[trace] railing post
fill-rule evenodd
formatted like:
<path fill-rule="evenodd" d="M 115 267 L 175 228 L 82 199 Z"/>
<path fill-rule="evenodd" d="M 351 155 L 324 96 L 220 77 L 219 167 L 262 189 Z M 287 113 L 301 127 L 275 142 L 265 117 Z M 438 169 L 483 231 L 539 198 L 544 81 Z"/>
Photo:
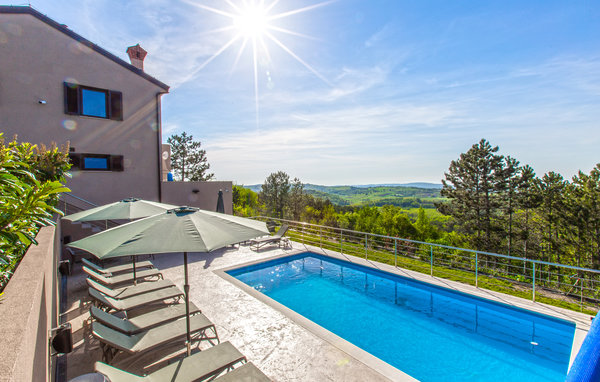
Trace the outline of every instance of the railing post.
<path fill-rule="evenodd" d="M 365 259 L 368 260 L 368 234 L 365 233 Z"/>
<path fill-rule="evenodd" d="M 395 263 L 395 267 L 397 267 L 397 239 L 394 239 L 394 251 Z"/>
<path fill-rule="evenodd" d="M 583 279 L 582 281 L 580 277 L 578 280 L 580 281 L 580 309 L 582 313 L 583 311 Z"/>
<path fill-rule="evenodd" d="M 478 287 L 478 254 L 476 251 L 475 256 L 476 263 L 475 266 L 475 275 L 476 287 Z"/>
<path fill-rule="evenodd" d="M 532 299 L 534 303 L 535 301 L 535 279 L 536 275 L 535 266 L 535 262 L 533 262 L 532 265 L 532 275 L 533 273 L 532 280 Z"/>
<path fill-rule="evenodd" d="M 343 256 L 343 232 L 344 231 L 340 230 L 340 252 Z"/>
<path fill-rule="evenodd" d="M 433 247 L 434 246 L 430 245 L 430 274 L 433 278 Z"/>
<path fill-rule="evenodd" d="M 319 227 L 319 234 L 320 246 L 321 251 L 323 247 L 322 246 L 322 229 L 323 228 Z"/>

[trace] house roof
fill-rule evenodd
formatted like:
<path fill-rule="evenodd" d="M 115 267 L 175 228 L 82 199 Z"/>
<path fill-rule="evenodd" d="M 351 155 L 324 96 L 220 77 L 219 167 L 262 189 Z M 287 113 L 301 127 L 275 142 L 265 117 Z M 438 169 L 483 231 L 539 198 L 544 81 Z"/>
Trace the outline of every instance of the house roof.
<path fill-rule="evenodd" d="M 84 38 L 71 30 L 64 25 L 60 24 L 34 9 L 30 6 L 0 6 L 0 13 L 15 14 L 29 14 L 33 16 L 59 31 L 88 47 L 125 68 L 151 82 L 167 91 L 169 90 L 169 86 L 149 75 L 142 70 L 137 68 L 99 46 Z"/>

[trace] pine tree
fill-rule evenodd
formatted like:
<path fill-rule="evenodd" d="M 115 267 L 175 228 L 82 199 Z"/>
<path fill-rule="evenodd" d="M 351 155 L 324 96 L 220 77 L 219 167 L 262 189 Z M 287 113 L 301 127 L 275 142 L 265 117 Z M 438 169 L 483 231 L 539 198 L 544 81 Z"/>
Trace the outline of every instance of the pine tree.
<path fill-rule="evenodd" d="M 496 234 L 499 223 L 497 217 L 501 201 L 498 195 L 502 188 L 503 170 L 503 156 L 496 154 L 499 150 L 497 146 L 493 147 L 484 138 L 478 143 L 473 145 L 467 152 L 460 155 L 459 159 L 451 162 L 449 169 L 442 181 L 443 187 L 440 194 L 450 200 L 437 206 L 440 212 L 453 217 L 465 234 L 473 236 L 472 240 L 472 246 L 477 249 L 488 251 L 496 251 L 499 247 L 499 241 Z"/>
<path fill-rule="evenodd" d="M 171 164 L 174 174 L 174 179 L 182 181 L 207 181 L 213 178 L 214 174 L 206 172 L 210 169 L 210 165 L 207 160 L 205 150 L 200 149 L 201 145 L 201 141 L 194 141 L 192 135 L 188 136 L 185 131 L 180 135 L 173 135 L 166 140 L 171 146 Z"/>
<path fill-rule="evenodd" d="M 290 186 L 289 179 L 289 175 L 282 171 L 278 171 L 269 175 L 262 186 L 261 191 L 259 196 L 265 205 L 269 214 L 272 216 L 279 218 L 283 218 L 285 208 L 288 202 Z"/>

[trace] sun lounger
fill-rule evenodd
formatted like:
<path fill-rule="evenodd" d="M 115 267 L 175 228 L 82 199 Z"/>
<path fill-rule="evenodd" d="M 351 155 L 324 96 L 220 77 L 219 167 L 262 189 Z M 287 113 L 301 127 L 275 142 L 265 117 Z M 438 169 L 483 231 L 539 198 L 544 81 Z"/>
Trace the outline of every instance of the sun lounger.
<path fill-rule="evenodd" d="M 288 225 L 283 224 L 277 232 L 272 236 L 264 237 L 250 240 L 252 246 L 256 246 L 256 252 L 261 247 L 268 244 L 275 243 L 280 243 L 288 229 Z"/>
<path fill-rule="evenodd" d="M 100 292 L 93 288 L 88 288 L 88 293 L 99 307 L 101 307 L 106 311 L 127 311 L 153 303 L 169 299 L 175 299 L 179 300 L 184 294 L 180 289 L 175 286 L 133 296 L 125 299 L 115 299 Z"/>
<path fill-rule="evenodd" d="M 142 282 L 135 285 L 132 285 L 120 288 L 113 289 L 99 283 L 91 278 L 87 278 L 86 281 L 89 287 L 91 287 L 110 297 L 118 299 L 128 298 L 140 294 L 175 286 L 173 282 L 169 280 L 162 280 L 151 282 Z"/>
<path fill-rule="evenodd" d="M 184 317 L 186 314 L 185 304 L 176 304 L 148 312 L 132 318 L 130 317 L 123 319 L 102 310 L 94 306 L 90 307 L 90 314 L 92 318 L 109 327 L 128 335 L 134 334 L 151 329 L 156 326 Z M 200 309 L 190 302 L 190 314 L 192 315 L 201 313 Z"/>
<path fill-rule="evenodd" d="M 84 265 L 91 269 L 105 276 L 110 277 L 116 274 L 123 273 L 133 273 L 133 264 L 129 263 L 108 267 L 102 267 L 85 258 L 80 259 Z M 154 268 L 154 265 L 149 261 L 141 261 L 136 263 L 136 270 L 142 270 L 145 268 Z"/>
<path fill-rule="evenodd" d="M 223 382 L 270 382 L 271 380 L 259 369 L 251 362 L 248 362 L 243 365 L 238 367 L 215 379 L 214 381 Z"/>
<path fill-rule="evenodd" d="M 127 335 L 106 326 L 98 322 L 92 322 L 92 332 L 94 336 L 100 340 L 103 353 L 103 361 L 110 362 L 119 350 L 123 351 L 130 354 L 136 354 L 150 350 L 155 350 L 163 345 L 186 339 L 186 319 L 182 318 L 153 328 L 137 334 L 131 335 Z M 219 341 L 215 326 L 205 315 L 197 314 L 190 317 L 190 333 L 195 336 L 194 340 L 198 341 L 207 340 L 211 342 L 215 340 Z M 208 330 L 212 331 L 213 335 L 207 335 Z"/>
<path fill-rule="evenodd" d="M 102 362 L 96 362 L 95 367 L 96 372 L 103 374 L 112 382 L 189 382 L 211 378 L 234 366 L 239 363 L 245 362 L 246 358 L 229 342 L 225 342 L 200 352 L 196 353 L 172 363 L 144 377 L 132 374 L 119 369 Z"/>
<path fill-rule="evenodd" d="M 89 276 L 98 281 L 102 283 L 111 287 L 119 286 L 123 286 L 123 284 L 133 284 L 134 279 L 132 273 L 116 275 L 117 276 L 107 277 L 94 271 L 86 266 L 83 266 L 83 271 Z M 136 279 L 139 280 L 156 277 L 158 279 L 163 279 L 162 274 L 156 269 L 149 269 L 136 272 Z"/>

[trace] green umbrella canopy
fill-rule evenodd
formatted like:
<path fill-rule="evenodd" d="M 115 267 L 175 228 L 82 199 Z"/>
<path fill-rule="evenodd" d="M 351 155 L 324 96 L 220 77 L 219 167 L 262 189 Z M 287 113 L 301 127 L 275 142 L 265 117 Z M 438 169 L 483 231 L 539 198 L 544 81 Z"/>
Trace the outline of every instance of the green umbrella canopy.
<path fill-rule="evenodd" d="M 79 221 L 112 220 L 129 220 L 142 218 L 158 214 L 167 210 L 176 208 L 177 206 L 150 201 L 134 198 L 128 198 L 120 201 L 100 206 L 63 217 L 63 218 L 74 222 Z"/>
<path fill-rule="evenodd" d="M 101 259 L 142 254 L 151 254 L 181 252 L 206 252 L 261 236 L 269 233 L 265 223 L 258 221 L 190 207 L 180 207 L 162 213 L 116 227 L 68 244 L 68 246 L 85 250 Z"/>
<path fill-rule="evenodd" d="M 102 259 L 132 255 L 183 252 L 185 281 L 184 287 L 186 308 L 187 354 L 191 354 L 191 341 L 189 307 L 189 290 L 187 258 L 187 252 L 206 252 L 226 246 L 248 240 L 269 233 L 265 223 L 259 221 L 188 207 L 179 207 L 165 212 L 116 227 L 68 244 L 68 246 L 83 249 Z"/>

